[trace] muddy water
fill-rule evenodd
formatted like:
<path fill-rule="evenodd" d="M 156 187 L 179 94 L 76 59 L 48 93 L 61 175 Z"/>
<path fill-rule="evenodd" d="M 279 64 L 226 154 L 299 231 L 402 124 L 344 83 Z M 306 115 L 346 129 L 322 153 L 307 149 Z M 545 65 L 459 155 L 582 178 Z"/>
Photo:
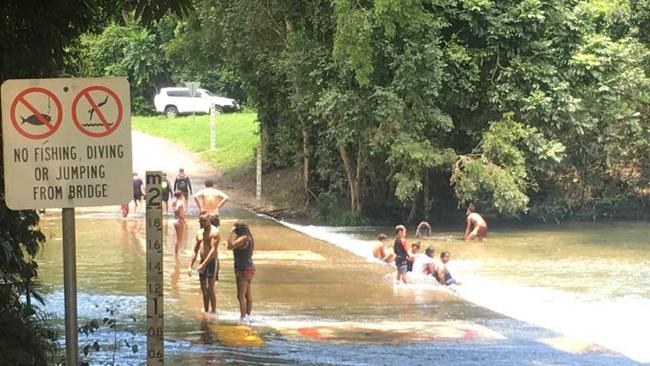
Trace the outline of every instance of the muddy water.
<path fill-rule="evenodd" d="M 463 297 L 503 313 L 513 312 L 490 303 L 489 287 L 510 289 L 543 287 L 577 296 L 575 303 L 592 295 L 605 303 L 600 290 L 586 290 L 578 285 L 584 272 L 618 268 L 593 258 L 618 254 L 605 243 L 598 249 L 576 236 L 576 231 L 590 237 L 600 237 L 589 230 L 546 228 L 520 236 L 517 231 L 492 232 L 487 245 L 467 245 L 453 240 L 455 232 L 436 232 L 432 244 L 453 251 L 454 271 L 466 281 L 457 295 L 427 283 L 393 287 L 393 268 L 368 259 L 365 254 L 372 245 L 371 237 L 383 228 L 359 228 L 341 231 L 330 228 L 296 227 L 326 240 L 316 239 L 267 219 L 236 209 L 224 212 L 222 232 L 228 232 L 235 217 L 249 221 L 256 240 L 253 321 L 252 327 L 236 327 L 239 314 L 230 252 L 220 247 L 221 269 L 217 290 L 218 312 L 216 316 L 203 314 L 196 273 L 189 277 L 186 272 L 198 223 L 192 217 L 178 257 L 174 257 L 172 248 L 174 236 L 171 218 L 166 220 L 165 285 L 166 363 L 176 365 L 219 364 L 282 364 L 389 365 L 407 362 L 413 365 L 447 362 L 466 365 L 497 364 L 509 365 L 532 364 L 584 365 L 637 364 L 628 358 L 590 345 L 583 354 L 561 350 L 545 341 L 561 339 L 561 330 L 519 314 L 509 314 L 520 321 L 467 301 Z M 98 340 L 104 347 L 88 356 L 93 363 L 102 364 L 115 358 L 118 364 L 144 364 L 146 340 L 144 332 L 145 314 L 144 222 L 140 213 L 123 220 L 113 213 L 77 213 L 77 266 L 80 324 L 94 318 L 115 317 L 118 325 L 116 330 L 104 328 L 93 334 L 80 336 L 81 346 Z M 42 228 L 49 238 L 40 262 L 40 282 L 47 301 L 46 309 L 63 318 L 63 310 L 60 217 L 54 215 L 44 218 Z M 633 240 L 625 248 L 630 251 L 625 264 L 636 264 L 636 270 L 647 270 L 647 248 Z M 630 282 L 629 272 L 610 272 L 602 278 L 615 286 L 614 274 Z M 639 284 L 633 299 L 647 299 L 648 286 Z M 501 298 L 496 305 L 512 304 L 511 298 Z M 116 340 L 118 351 L 105 347 Z M 562 242 L 563 253 L 553 251 Z M 646 280 L 650 277 L 642 273 L 636 275 Z M 135 352 L 130 348 L 135 344 L 140 348 Z"/>
<path fill-rule="evenodd" d="M 432 244 L 437 251 L 448 250 L 452 252 L 451 267 L 456 277 L 464 279 L 464 284 L 458 290 L 460 297 L 503 314 L 577 338 L 597 343 L 618 351 L 640 362 L 650 362 L 650 351 L 647 346 L 647 330 L 650 326 L 650 226 L 647 222 L 572 223 L 559 225 L 491 229 L 489 240 L 483 243 L 467 243 L 461 240 L 462 228 L 435 228 L 431 237 L 420 239 L 423 249 Z M 369 257 L 371 247 L 368 243 L 377 231 L 389 232 L 389 228 L 365 228 L 343 229 L 303 226 L 292 226 L 296 229 L 323 239 L 362 256 Z"/>

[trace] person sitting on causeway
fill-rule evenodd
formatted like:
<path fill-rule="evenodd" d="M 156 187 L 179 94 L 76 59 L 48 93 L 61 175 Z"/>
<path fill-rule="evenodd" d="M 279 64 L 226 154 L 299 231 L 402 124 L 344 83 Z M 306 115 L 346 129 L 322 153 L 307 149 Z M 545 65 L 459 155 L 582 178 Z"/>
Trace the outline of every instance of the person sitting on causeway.
<path fill-rule="evenodd" d="M 448 269 L 446 265 L 450 259 L 450 252 L 446 251 L 442 251 L 440 255 L 441 263 L 438 264 L 435 273 L 434 271 L 434 276 L 439 283 L 445 285 L 456 284 L 460 286 L 461 282 L 453 278 Z"/>

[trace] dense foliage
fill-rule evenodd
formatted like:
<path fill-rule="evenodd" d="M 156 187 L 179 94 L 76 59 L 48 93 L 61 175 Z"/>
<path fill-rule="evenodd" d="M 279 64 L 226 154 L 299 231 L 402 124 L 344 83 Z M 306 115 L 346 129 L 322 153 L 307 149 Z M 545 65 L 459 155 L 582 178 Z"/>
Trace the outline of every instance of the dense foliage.
<path fill-rule="evenodd" d="M 172 15 L 150 26 L 123 17 L 96 33 L 84 35 L 68 54 L 81 75 L 125 75 L 131 80 L 135 111 L 145 114 L 158 87 L 196 80 L 209 89 L 249 102 L 258 109 L 267 168 L 296 167 L 302 171 L 305 204 L 346 205 L 353 217 L 385 211 L 415 219 L 440 217 L 473 200 L 486 212 L 509 216 L 528 213 L 539 218 L 610 215 L 647 210 L 649 202 L 648 170 L 650 63 L 647 30 L 649 19 L 646 2 L 635 0 L 579 0 L 472 1 L 390 0 L 240 1 L 194 0 L 194 9 L 181 19 Z"/>
<path fill-rule="evenodd" d="M 529 212 L 540 218 L 560 218 L 572 215 L 621 214 L 623 209 L 647 209 L 649 201 L 650 83 L 646 25 L 648 21 L 644 1 L 561 1 L 557 0 L 491 1 L 342 0 L 305 2 L 298 1 L 209 1 L 223 16 L 221 25 L 230 59 L 247 85 L 250 98 L 258 105 L 268 166 L 302 166 L 306 194 L 346 197 L 355 216 L 367 208 L 388 207 L 395 201 L 414 219 L 445 212 L 475 200 L 483 210 L 509 216 Z"/>
<path fill-rule="evenodd" d="M 158 22 L 144 22 L 127 14 L 103 16 L 101 26 L 96 25 L 65 48 L 65 66 L 68 73 L 84 76 L 122 75 L 131 81 L 134 113 L 152 113 L 152 97 L 160 87 L 196 80 L 212 91 L 246 101 L 258 110 L 267 169 L 295 167 L 302 171 L 305 204 L 345 204 L 354 217 L 382 211 L 415 219 L 443 216 L 472 200 L 485 212 L 508 216 L 526 214 L 543 219 L 582 215 L 590 217 L 647 211 L 649 203 L 649 88 L 650 56 L 646 31 L 650 22 L 647 2 L 636 0 L 527 0 L 523 1 L 393 0 L 237 1 L 193 0 L 193 10 L 183 9 L 185 16 L 168 15 Z"/>
<path fill-rule="evenodd" d="M 148 24 L 172 10 L 179 14 L 190 10 L 190 2 L 185 0 L 138 0 L 122 2 L 117 7 L 113 1 L 95 0 L 75 0 L 42 2 L 33 0 L 5 0 L 0 8 L 0 82 L 8 79 L 56 77 L 72 67 L 68 62 L 76 39 L 85 32 L 98 30 L 113 19 L 128 15 L 141 20 L 141 24 Z M 39 215 L 31 210 L 17 211 L 7 208 L 5 201 L 4 168 L 0 172 L 0 186 L 4 188 L 0 194 L 0 343 L 1 365 L 35 365 L 54 364 L 55 334 L 44 324 L 45 317 L 33 300 L 41 299 L 34 290 L 34 284 L 37 274 L 37 264 L 34 257 L 46 241 L 39 228 Z M 125 67 L 133 67 L 135 78 L 146 78 L 147 74 L 138 74 L 138 65 L 125 64 Z"/>

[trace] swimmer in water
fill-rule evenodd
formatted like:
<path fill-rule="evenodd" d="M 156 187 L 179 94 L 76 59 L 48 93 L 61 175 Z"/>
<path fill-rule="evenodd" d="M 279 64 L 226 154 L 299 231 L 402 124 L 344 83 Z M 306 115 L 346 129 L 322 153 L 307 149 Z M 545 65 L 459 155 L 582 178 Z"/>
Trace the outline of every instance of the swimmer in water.
<path fill-rule="evenodd" d="M 419 256 L 418 251 L 420 250 L 421 246 L 420 242 L 416 242 L 411 245 L 411 249 L 409 253 L 410 257 L 407 260 L 407 272 L 412 272 L 413 270 L 413 266 L 415 259 Z"/>
<path fill-rule="evenodd" d="M 424 230 L 427 230 L 427 237 L 432 235 L 431 234 L 432 229 L 429 223 L 425 221 L 422 221 L 417 227 L 415 236 L 418 238 L 420 238 Z"/>
<path fill-rule="evenodd" d="M 395 254 L 390 246 L 386 245 L 388 238 L 386 234 L 380 233 L 376 239 L 380 242 L 373 248 L 373 256 L 378 259 L 386 263 L 393 263 L 395 259 Z"/>
<path fill-rule="evenodd" d="M 425 251 L 425 255 L 418 255 L 413 264 L 412 273 L 416 275 L 423 276 L 429 276 L 434 274 L 436 270 L 436 261 L 434 257 L 435 251 L 433 246 L 428 246 Z"/>
<path fill-rule="evenodd" d="M 447 263 L 449 262 L 451 256 L 449 251 L 442 251 L 440 257 L 441 263 L 438 263 L 436 267 L 436 271 L 434 272 L 434 276 L 439 283 L 443 285 L 447 285 L 448 286 L 452 284 L 461 285 L 461 282 L 453 278 L 449 271 L 447 267 Z"/>
<path fill-rule="evenodd" d="M 467 218 L 467 224 L 464 235 L 466 241 L 470 241 L 476 239 L 483 241 L 487 237 L 488 231 L 486 222 L 479 214 L 475 212 L 476 208 L 474 204 L 470 203 L 468 207 L 466 212 Z"/>

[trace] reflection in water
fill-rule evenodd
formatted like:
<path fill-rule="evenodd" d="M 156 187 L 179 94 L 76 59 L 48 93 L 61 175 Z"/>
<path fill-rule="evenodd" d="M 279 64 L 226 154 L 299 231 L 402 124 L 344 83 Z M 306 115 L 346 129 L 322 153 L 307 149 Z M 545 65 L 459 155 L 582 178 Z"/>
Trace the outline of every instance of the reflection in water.
<path fill-rule="evenodd" d="M 171 297 L 175 299 L 180 299 L 179 282 L 181 269 L 181 265 L 180 260 L 178 256 L 174 256 L 174 262 L 173 271 L 171 271 L 170 278 Z"/>
<path fill-rule="evenodd" d="M 209 327 L 209 320 L 206 318 L 202 318 L 200 321 L 200 342 L 203 344 L 209 345 L 214 343 L 214 339 L 211 331 Z"/>
<path fill-rule="evenodd" d="M 396 288 L 391 285 L 395 269 L 370 260 L 374 236 L 387 228 L 313 228 L 318 232 L 335 234 L 333 238 L 314 239 L 262 218 L 247 217 L 255 233 L 257 274 L 254 285 L 256 299 L 254 325 L 265 345 L 261 347 L 232 346 L 219 340 L 216 324 L 234 330 L 239 316 L 231 252 L 220 247 L 221 273 L 217 286 L 218 316 L 214 319 L 204 317 L 197 277 L 187 277 L 182 270 L 190 260 L 193 235 L 184 235 L 178 256 L 173 255 L 174 229 L 166 216 L 164 254 L 165 292 L 166 362 L 176 365 L 216 364 L 339 364 L 356 365 L 401 364 L 406 354 L 413 365 L 440 362 L 475 365 L 478 353 L 503 365 L 538 364 L 634 364 L 620 356 L 597 353 L 585 360 L 530 340 L 554 337 L 556 333 L 525 325 L 459 299 L 455 294 L 425 283 Z M 423 238 L 423 246 L 434 245 L 437 252 L 450 249 L 454 259 L 450 264 L 454 275 L 464 280 L 461 295 L 505 313 L 504 303 L 531 315 L 530 322 L 536 323 L 540 315 L 549 314 L 547 292 L 567 294 L 566 298 L 556 296 L 567 315 L 559 318 L 570 326 L 572 313 L 580 302 L 603 303 L 611 296 L 610 307 L 598 309 L 644 326 L 647 315 L 639 310 L 620 314 L 620 301 L 638 305 L 648 301 L 650 250 L 647 246 L 648 229 L 646 225 L 625 224 L 597 228 L 576 226 L 500 231 L 492 230 L 490 240 L 484 244 Z M 121 301 L 136 305 L 127 312 L 136 315 L 139 344 L 144 345 L 145 242 L 144 223 L 141 217 L 120 218 L 86 215 L 77 219 L 77 266 L 79 297 L 89 299 L 80 301 L 79 319 L 93 315 L 82 308 L 92 303 L 102 304 L 109 296 L 120 296 Z M 52 216 L 41 223 L 49 239 L 39 261 L 42 290 L 49 302 L 46 309 L 63 318 L 60 220 Z M 461 320 L 468 330 L 479 326 L 502 335 L 504 339 L 462 338 L 453 342 L 418 340 L 419 332 L 397 331 L 408 342 L 392 345 L 381 340 L 406 324 L 450 324 Z M 351 345 L 296 336 L 297 322 L 324 326 L 317 331 L 339 331 L 346 323 L 355 325 L 339 332 Z M 612 333 L 635 348 L 645 338 L 629 332 L 618 330 Z M 223 217 L 221 232 L 229 232 L 234 219 Z M 189 219 L 187 233 L 194 233 L 198 228 L 197 219 Z M 458 234 L 437 231 L 433 237 L 452 238 Z M 590 331 L 607 318 L 601 314 L 597 322 L 587 323 Z M 145 355 L 141 352 L 132 356 L 143 362 Z M 364 335 L 363 329 L 372 329 L 373 336 Z M 622 287 L 620 278 L 633 279 Z M 618 280 L 602 273 L 614 274 Z"/>

